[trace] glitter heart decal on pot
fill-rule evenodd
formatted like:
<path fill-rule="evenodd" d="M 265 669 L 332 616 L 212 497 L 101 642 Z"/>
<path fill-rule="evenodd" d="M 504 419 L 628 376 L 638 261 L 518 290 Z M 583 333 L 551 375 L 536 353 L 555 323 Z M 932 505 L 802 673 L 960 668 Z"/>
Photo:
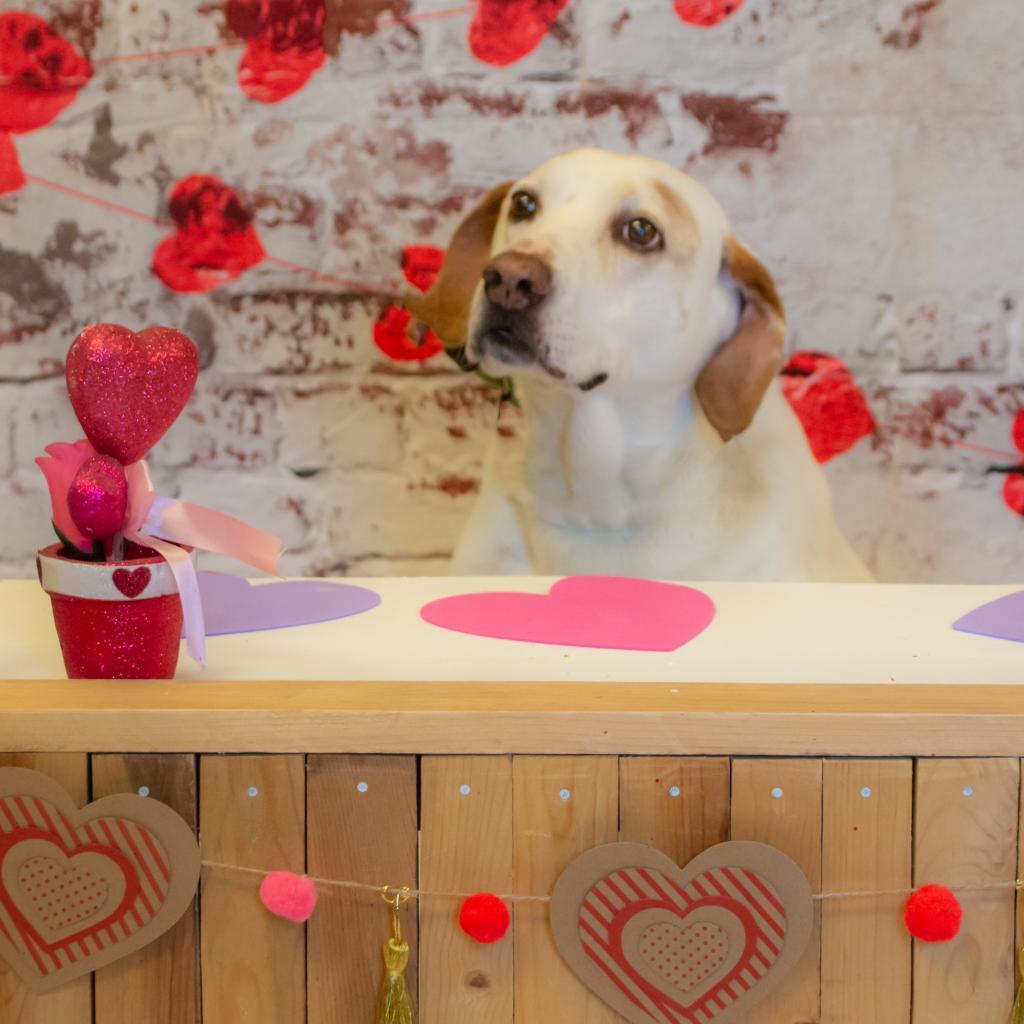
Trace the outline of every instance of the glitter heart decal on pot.
<path fill-rule="evenodd" d="M 147 587 L 151 579 L 151 572 L 149 568 L 143 566 L 132 569 L 118 569 L 114 571 L 112 578 L 115 588 L 127 597 L 134 598 L 141 594 Z"/>
<path fill-rule="evenodd" d="M 137 333 L 115 324 L 93 324 L 82 331 L 71 346 L 66 360 L 66 378 L 71 404 L 89 440 L 99 452 L 112 456 L 126 466 L 139 460 L 160 440 L 183 410 L 194 388 L 199 368 L 197 348 L 186 335 L 170 328 L 154 326 Z"/>

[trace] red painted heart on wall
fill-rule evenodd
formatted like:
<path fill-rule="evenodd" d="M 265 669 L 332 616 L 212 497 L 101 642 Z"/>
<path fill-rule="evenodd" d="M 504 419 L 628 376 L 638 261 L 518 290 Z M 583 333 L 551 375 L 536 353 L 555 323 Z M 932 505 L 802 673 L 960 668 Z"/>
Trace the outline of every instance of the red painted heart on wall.
<path fill-rule="evenodd" d="M 0 955 L 33 991 L 44 992 L 123 957 L 156 939 L 179 919 L 193 898 L 199 874 L 199 852 L 190 827 L 177 814 L 158 802 L 128 794 L 104 798 L 79 811 L 62 788 L 44 775 L 22 769 L 0 769 Z"/>
<path fill-rule="evenodd" d="M 227 9 L 227 22 L 232 31 L 248 42 L 238 69 L 238 83 L 243 92 L 252 99 L 265 103 L 277 103 L 299 91 L 323 64 L 325 59 L 323 33 L 326 12 L 324 0 L 230 0 Z"/>
<path fill-rule="evenodd" d="M 78 92 L 90 79 L 93 71 L 89 62 L 75 47 L 53 31 L 44 19 L 22 11 L 0 14 L 0 194 L 21 188 L 26 180 L 10 135 L 30 132 L 52 122 L 76 97 Z"/>
<path fill-rule="evenodd" d="M 781 372 L 781 384 L 783 392 L 803 426 L 814 455 L 823 464 L 875 431 L 875 423 L 864 395 L 847 367 L 838 358 L 818 352 L 798 352 L 793 354 Z"/>
<path fill-rule="evenodd" d="M 426 330 L 420 338 L 414 338 L 408 333 L 413 319 L 411 313 L 394 305 L 389 305 L 373 326 L 373 340 L 378 349 L 395 362 L 425 362 L 444 350 L 443 342 L 432 331 Z M 412 245 L 404 248 L 402 254 L 402 268 L 405 278 L 421 292 L 426 292 L 433 284 L 439 273 L 444 260 L 444 250 L 429 245 Z"/>
<path fill-rule="evenodd" d="M 153 271 L 167 287 L 180 292 L 200 292 L 210 290 L 237 277 L 247 269 L 261 262 L 266 255 L 252 221 L 252 217 L 233 189 L 214 176 L 196 174 L 183 179 L 174 186 L 169 200 L 169 212 L 178 229 L 158 244 L 152 260 Z"/>
<path fill-rule="evenodd" d="M 1015 468 L 1007 468 L 1007 475 L 1002 488 L 1002 494 L 1004 502 L 1010 510 L 1024 517 L 1024 464 Z M 1024 409 L 1016 415 L 1011 431 L 1012 440 L 1017 450 L 1024 458 Z"/>
<path fill-rule="evenodd" d="M 470 26 L 468 40 L 471 51 L 480 61 L 497 66 L 507 66 L 525 57 L 537 47 L 555 23 L 570 0 L 478 0 L 478 8 Z"/>
<path fill-rule="evenodd" d="M 689 24 L 700 27 L 712 27 L 722 22 L 734 14 L 743 6 L 744 0 L 674 0 L 674 9 L 680 19 Z"/>

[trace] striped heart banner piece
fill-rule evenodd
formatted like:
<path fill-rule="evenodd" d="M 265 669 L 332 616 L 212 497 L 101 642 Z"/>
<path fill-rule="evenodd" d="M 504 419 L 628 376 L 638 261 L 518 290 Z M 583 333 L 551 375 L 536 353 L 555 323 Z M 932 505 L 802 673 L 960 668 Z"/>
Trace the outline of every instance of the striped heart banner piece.
<path fill-rule="evenodd" d="M 34 992 L 45 992 L 121 958 L 150 943 L 174 925 L 192 902 L 199 876 L 199 851 L 189 824 L 169 808 L 152 799 L 127 794 L 107 797 L 79 810 L 65 791 L 47 776 L 23 769 L 1 768 L 0 773 L 0 955 Z"/>
<path fill-rule="evenodd" d="M 742 1024 L 751 1006 L 777 985 L 798 961 L 809 940 L 813 915 L 811 888 L 799 868 L 779 851 L 759 843 L 729 842 L 710 848 L 681 869 L 662 853 L 640 844 L 617 843 L 590 850 L 566 869 L 552 894 L 551 923 L 556 946 L 570 967 L 596 995 L 633 1024 Z"/>

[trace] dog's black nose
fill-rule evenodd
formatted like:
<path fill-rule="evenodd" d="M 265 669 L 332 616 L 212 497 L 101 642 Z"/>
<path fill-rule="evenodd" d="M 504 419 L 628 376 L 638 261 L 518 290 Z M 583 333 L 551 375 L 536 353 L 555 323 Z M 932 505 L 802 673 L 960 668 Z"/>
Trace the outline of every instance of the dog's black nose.
<path fill-rule="evenodd" d="M 496 256 L 483 270 L 483 276 L 485 295 L 492 304 L 508 311 L 520 311 L 532 308 L 539 304 L 551 290 L 552 272 L 550 266 L 540 258 L 534 255 L 509 250 Z"/>

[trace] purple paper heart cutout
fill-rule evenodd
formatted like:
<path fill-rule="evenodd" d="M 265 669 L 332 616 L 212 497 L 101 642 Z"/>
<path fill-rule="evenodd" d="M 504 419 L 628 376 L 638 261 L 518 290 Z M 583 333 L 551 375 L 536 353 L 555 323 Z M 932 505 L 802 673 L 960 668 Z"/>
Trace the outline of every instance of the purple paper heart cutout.
<path fill-rule="evenodd" d="M 380 595 L 369 589 L 341 583 L 309 580 L 273 582 L 253 586 L 246 578 L 215 572 L 199 572 L 198 576 L 207 636 L 259 631 L 312 624 L 357 615 L 370 610 L 381 603 Z"/>
<path fill-rule="evenodd" d="M 957 620 L 952 626 L 956 630 L 1001 639 L 1024 642 L 1024 590 L 1002 597 L 978 607 Z"/>

